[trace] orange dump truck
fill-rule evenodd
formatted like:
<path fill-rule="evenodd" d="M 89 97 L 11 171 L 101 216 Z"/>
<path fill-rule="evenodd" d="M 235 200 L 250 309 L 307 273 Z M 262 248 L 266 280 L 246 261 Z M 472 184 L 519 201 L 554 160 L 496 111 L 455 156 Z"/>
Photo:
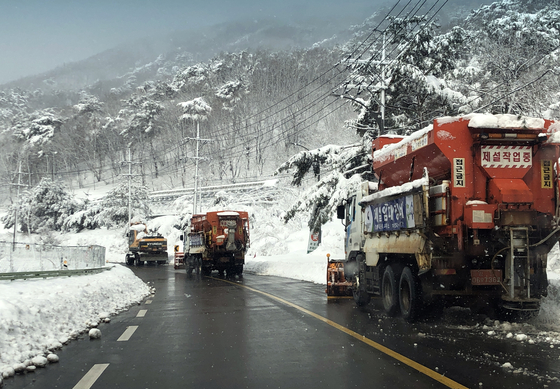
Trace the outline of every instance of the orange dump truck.
<path fill-rule="evenodd" d="M 247 212 L 237 211 L 215 211 L 204 214 L 196 214 L 192 216 L 190 223 L 190 229 L 184 241 L 184 261 L 187 273 L 192 274 L 193 270 L 204 275 L 210 275 L 213 270 L 217 270 L 222 275 L 226 272 L 228 276 L 242 276 L 246 250 L 249 246 L 249 218 Z"/>
<path fill-rule="evenodd" d="M 442 303 L 463 304 L 477 310 L 489 308 L 508 317 L 538 312 L 541 299 L 547 292 L 547 255 L 559 239 L 559 179 L 557 170 L 560 153 L 555 133 L 560 127 L 560 123 L 547 120 L 506 115 L 475 115 L 436 119 L 431 126 L 406 137 L 378 137 L 373 144 L 373 170 L 379 182 L 364 182 L 358 189 L 337 211 L 346 228 L 344 273 L 347 281 L 352 283 L 352 292 L 357 305 L 367 304 L 372 295 L 380 295 L 387 314 L 394 315 L 400 314 L 410 321 L 416 320 L 428 307 Z"/>

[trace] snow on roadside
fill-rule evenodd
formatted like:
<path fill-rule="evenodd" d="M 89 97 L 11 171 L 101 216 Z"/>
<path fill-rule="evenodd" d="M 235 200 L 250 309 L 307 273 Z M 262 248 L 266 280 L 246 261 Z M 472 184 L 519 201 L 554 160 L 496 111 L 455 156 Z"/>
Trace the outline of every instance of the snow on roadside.
<path fill-rule="evenodd" d="M 45 359 L 36 357 L 41 356 L 46 357 L 65 343 L 97 324 L 108 316 L 116 314 L 139 302 L 150 293 L 150 288 L 123 265 L 115 265 L 110 269 L 98 274 L 60 278 L 7 281 L 0 281 L 0 373 L 6 377 L 21 369 L 23 364 L 28 371 L 35 362 L 40 366 Z"/>
<path fill-rule="evenodd" d="M 252 245 L 246 258 L 245 271 L 259 275 L 271 275 L 312 282 L 319 284 L 326 284 L 327 254 L 330 254 L 332 258 L 343 259 L 344 226 L 337 220 L 326 224 L 322 228 L 322 244 L 312 253 L 307 254 L 307 248 L 309 236 L 309 232 L 303 224 L 299 229 L 290 230 L 285 227 L 281 234 L 282 240 L 279 241 L 273 238 L 256 240 L 252 236 Z M 277 255 L 263 255 L 260 253 L 268 253 L 272 251 Z"/>

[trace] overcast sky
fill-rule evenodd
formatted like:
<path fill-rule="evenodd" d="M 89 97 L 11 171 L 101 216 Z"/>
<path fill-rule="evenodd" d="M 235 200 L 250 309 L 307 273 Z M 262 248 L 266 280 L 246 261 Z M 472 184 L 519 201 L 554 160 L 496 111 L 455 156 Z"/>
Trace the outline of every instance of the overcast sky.
<path fill-rule="evenodd" d="M 308 17 L 331 18 L 343 16 L 353 16 L 363 20 L 374 12 L 377 4 L 385 4 L 387 0 L 182 0 L 93 0 L 89 1 L 69 0 L 0 0 L 0 84 L 22 77 L 46 71 L 64 63 L 78 61 L 132 39 L 180 30 L 210 25 L 240 18 L 251 17 L 259 18 L 274 17 L 285 19 L 299 19 Z"/>

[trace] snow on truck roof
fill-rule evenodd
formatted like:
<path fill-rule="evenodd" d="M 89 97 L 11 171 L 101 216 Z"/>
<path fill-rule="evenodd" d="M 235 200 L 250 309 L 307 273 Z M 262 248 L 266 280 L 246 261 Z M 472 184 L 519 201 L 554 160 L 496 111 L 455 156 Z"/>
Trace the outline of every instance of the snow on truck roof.
<path fill-rule="evenodd" d="M 476 113 L 468 115 L 455 117 L 444 117 L 435 119 L 438 124 L 445 124 L 455 122 L 462 119 L 469 120 L 468 126 L 472 128 L 501 129 L 522 129 L 545 129 L 545 120 L 541 118 L 535 118 L 509 114 L 480 114 Z"/>
<path fill-rule="evenodd" d="M 220 212 L 216 214 L 220 217 L 221 216 L 239 216 L 239 213 L 235 212 Z"/>
<path fill-rule="evenodd" d="M 476 113 L 463 116 L 437 118 L 435 121 L 439 125 L 453 123 L 462 120 L 468 120 L 468 127 L 474 128 L 497 129 L 505 129 L 509 128 L 514 129 L 545 129 L 545 120 L 540 118 L 536 118 L 507 114 L 500 114 L 496 115 L 490 114 L 480 114 Z M 374 152 L 373 157 L 376 162 L 383 162 L 392 156 L 397 151 L 401 148 L 420 138 L 433 129 L 433 125 L 430 125 L 405 137 L 399 142 L 386 145 L 381 149 Z M 547 131 L 551 132 L 560 131 L 560 122 L 554 122 Z M 447 133 L 440 135 L 438 131 L 438 136 L 452 135 Z"/>
<path fill-rule="evenodd" d="M 139 231 L 143 231 L 147 228 L 145 224 L 134 224 L 130 226 L 131 231 L 132 230 Z"/>
<path fill-rule="evenodd" d="M 360 200 L 360 205 L 368 203 L 380 198 L 384 198 L 397 195 L 406 193 L 418 188 L 429 185 L 429 179 L 427 175 L 424 175 L 422 178 L 409 182 L 399 186 L 392 187 L 379 191 L 367 196 L 363 197 L 361 201 Z"/>

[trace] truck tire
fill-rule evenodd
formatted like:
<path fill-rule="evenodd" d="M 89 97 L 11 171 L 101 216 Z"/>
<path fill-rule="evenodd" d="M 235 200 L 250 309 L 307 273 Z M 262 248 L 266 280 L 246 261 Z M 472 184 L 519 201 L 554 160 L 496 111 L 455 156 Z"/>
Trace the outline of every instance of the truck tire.
<path fill-rule="evenodd" d="M 383 305 L 385 312 L 390 316 L 394 316 L 397 314 L 399 307 L 399 294 L 398 281 L 391 265 L 386 267 L 382 277 L 381 290 Z"/>
<path fill-rule="evenodd" d="M 352 291 L 354 300 L 357 306 L 364 306 L 369 304 L 371 297 L 368 293 L 366 287 L 365 264 L 365 260 L 363 254 L 358 254 L 355 261 L 356 265 Z"/>
<path fill-rule="evenodd" d="M 209 266 L 201 266 L 201 274 L 204 276 L 210 276 L 212 271 L 212 268 Z"/>
<path fill-rule="evenodd" d="M 405 267 L 401 275 L 399 285 L 399 302 L 401 313 L 404 318 L 407 322 L 413 322 L 418 318 L 421 308 L 421 287 L 419 279 L 413 273 L 409 267 Z"/>
<path fill-rule="evenodd" d="M 355 285 L 353 288 L 353 297 L 355 302 L 357 306 L 364 306 L 370 303 L 370 296 L 367 292 L 365 284 L 364 284 L 359 281 L 364 280 L 365 283 L 365 277 L 362 277 L 362 273 L 355 276 Z"/>
<path fill-rule="evenodd" d="M 235 268 L 235 273 L 240 277 L 242 277 L 243 273 L 243 265 L 236 265 Z"/>
<path fill-rule="evenodd" d="M 186 273 L 188 278 L 191 278 L 192 276 L 193 271 L 195 268 L 191 257 L 189 256 L 185 256 L 183 260 L 185 267 Z"/>
<path fill-rule="evenodd" d="M 134 265 L 135 260 L 134 256 L 128 255 L 127 253 L 126 258 L 126 264 L 130 266 Z"/>

